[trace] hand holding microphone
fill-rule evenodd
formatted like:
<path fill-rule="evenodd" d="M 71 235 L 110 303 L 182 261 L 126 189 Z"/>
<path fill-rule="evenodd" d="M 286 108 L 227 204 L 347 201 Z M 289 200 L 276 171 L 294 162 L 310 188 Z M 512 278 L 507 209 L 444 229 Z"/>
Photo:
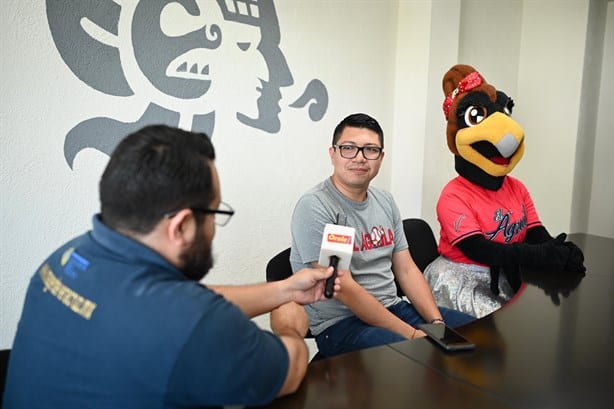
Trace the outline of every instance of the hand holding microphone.
<path fill-rule="evenodd" d="M 332 224 L 326 224 L 324 230 L 319 260 L 318 263 L 322 266 L 333 266 L 333 275 L 326 280 L 324 295 L 330 299 L 333 295 L 334 282 L 337 276 L 337 269 L 349 270 L 354 245 L 355 229 L 351 227 Z"/>

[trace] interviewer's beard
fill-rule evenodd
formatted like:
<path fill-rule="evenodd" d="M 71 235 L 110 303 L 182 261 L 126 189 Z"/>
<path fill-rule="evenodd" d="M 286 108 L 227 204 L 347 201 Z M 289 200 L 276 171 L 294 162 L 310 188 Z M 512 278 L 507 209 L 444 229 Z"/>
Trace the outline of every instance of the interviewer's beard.
<path fill-rule="evenodd" d="M 206 275 L 213 265 L 213 260 L 211 252 L 211 243 L 207 241 L 202 224 L 199 224 L 197 228 L 196 235 L 192 246 L 185 251 L 180 255 L 180 259 L 183 265 L 181 269 L 185 276 L 194 281 L 199 281 Z"/>

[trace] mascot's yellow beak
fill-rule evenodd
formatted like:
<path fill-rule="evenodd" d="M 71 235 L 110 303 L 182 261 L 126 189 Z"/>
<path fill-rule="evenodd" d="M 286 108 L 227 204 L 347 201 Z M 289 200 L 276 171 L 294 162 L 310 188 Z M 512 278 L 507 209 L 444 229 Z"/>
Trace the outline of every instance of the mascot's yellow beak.
<path fill-rule="evenodd" d="M 499 177 L 508 174 L 520 160 L 524 152 L 524 129 L 510 117 L 500 112 L 496 112 L 485 119 L 477 125 L 459 130 L 456 135 L 456 146 L 460 156 L 492 176 Z M 492 151 L 492 154 L 486 155 L 483 150 L 478 151 L 475 146 L 479 142 L 486 142 L 492 145 L 487 151 Z"/>

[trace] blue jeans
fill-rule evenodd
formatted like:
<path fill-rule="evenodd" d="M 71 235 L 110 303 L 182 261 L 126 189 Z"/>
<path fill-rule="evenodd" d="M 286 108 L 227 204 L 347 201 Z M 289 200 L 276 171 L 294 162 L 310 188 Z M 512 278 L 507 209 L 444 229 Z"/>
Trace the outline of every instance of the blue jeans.
<path fill-rule="evenodd" d="M 406 340 L 407 339 L 398 334 L 383 328 L 368 325 L 355 316 L 351 316 L 331 326 L 315 337 L 318 348 L 321 355 L 328 357 L 361 349 L 383 345 Z M 425 322 L 413 306 L 404 300 L 388 308 L 390 312 L 415 328 Z M 449 327 L 458 327 L 476 319 L 473 316 L 454 310 L 443 307 L 439 307 L 442 317 Z"/>

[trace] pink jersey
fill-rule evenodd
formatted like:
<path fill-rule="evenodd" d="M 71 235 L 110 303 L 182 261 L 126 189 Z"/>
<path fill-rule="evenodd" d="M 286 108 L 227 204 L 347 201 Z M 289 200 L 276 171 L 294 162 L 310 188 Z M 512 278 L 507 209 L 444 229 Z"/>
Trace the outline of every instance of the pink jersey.
<path fill-rule="evenodd" d="M 444 188 L 440 196 L 437 206 L 438 219 L 441 226 L 439 248 L 440 254 L 456 262 L 471 264 L 479 264 L 465 256 L 455 244 L 472 235 L 481 234 L 488 240 L 503 243 L 510 243 L 523 242 L 525 238 L 527 229 L 541 224 L 529 192 L 522 182 L 510 176 L 506 176 L 500 189 L 495 191 L 484 188 L 470 182 L 462 177 L 457 177 L 449 182 Z"/>

